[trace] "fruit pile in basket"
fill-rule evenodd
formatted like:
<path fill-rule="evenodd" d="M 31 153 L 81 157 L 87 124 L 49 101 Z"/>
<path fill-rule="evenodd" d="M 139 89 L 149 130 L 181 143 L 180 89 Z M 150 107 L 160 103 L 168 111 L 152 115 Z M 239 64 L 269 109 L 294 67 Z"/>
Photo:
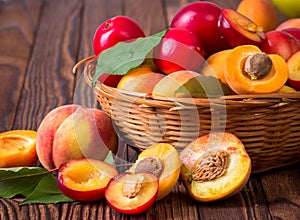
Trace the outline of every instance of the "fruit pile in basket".
<path fill-rule="evenodd" d="M 125 48 L 133 54 L 125 54 L 125 67 L 119 71 L 106 72 L 102 69 L 93 78 L 109 86 L 132 92 L 138 92 L 169 97 L 197 97 L 233 94 L 245 94 L 299 91 L 300 83 L 299 65 L 300 55 L 300 27 L 284 29 L 295 21 L 287 21 L 276 28 L 276 18 L 268 15 L 275 9 L 266 1 L 243 0 L 237 10 L 222 8 L 212 3 L 203 1 L 191 3 L 184 6 L 175 14 L 169 29 L 149 38 L 145 34 L 137 22 L 127 16 L 117 16 L 106 21 L 97 29 L 94 38 L 94 51 L 100 63 L 109 61 L 102 58 L 107 56 L 107 50 L 116 55 L 116 49 Z M 92 201 L 104 198 L 113 209 L 126 214 L 136 214 L 144 212 L 152 206 L 155 202 L 164 198 L 170 193 L 180 177 L 189 195 L 197 201 L 213 201 L 226 198 L 240 191 L 246 184 L 251 172 L 251 160 L 242 142 L 233 134 L 226 132 L 213 132 L 199 137 L 190 143 L 179 153 L 173 145 L 166 143 L 158 143 L 150 146 L 140 153 L 135 161 L 130 163 L 127 169 L 119 172 L 114 163 L 108 163 L 107 158 L 118 151 L 118 136 L 108 115 L 103 110 L 87 108 L 79 105 L 65 105 L 52 110 L 42 121 L 37 132 L 18 130 L 0 134 L 0 167 L 33 166 L 37 159 L 48 172 L 57 172 L 57 184 L 59 189 L 65 196 L 78 201 Z M 258 16 L 267 16 L 255 22 L 263 22 L 258 25 L 241 13 L 247 13 L 247 8 L 252 8 L 255 2 L 267 12 Z M 142 47 L 131 48 L 137 38 L 148 45 L 137 44 Z M 117 51 L 123 60 L 124 51 Z M 249 3 L 249 7 L 241 6 Z M 16 157 L 20 158 L 17 164 Z M 258 2 L 264 2 L 261 6 Z"/>
<path fill-rule="evenodd" d="M 146 36 L 141 26 L 131 18 L 124 16 L 117 16 L 107 20 L 99 26 L 95 33 L 93 41 L 94 50 L 99 62 L 105 63 L 110 58 L 106 50 L 111 50 L 111 58 L 119 62 L 114 52 L 123 48 L 121 43 L 132 45 L 128 50 L 130 54 L 136 49 L 136 54 L 126 60 L 127 70 L 118 71 L 118 67 L 105 69 L 105 65 L 98 64 L 93 81 L 99 81 L 109 86 L 132 92 L 139 92 L 168 97 L 200 97 L 214 95 L 243 94 L 259 94 L 282 92 L 294 92 L 300 89 L 299 63 L 300 59 L 300 25 L 295 21 L 300 19 L 290 19 L 277 26 L 277 17 L 275 8 L 270 1 L 255 1 L 243 0 L 237 9 L 222 8 L 215 4 L 208 2 L 194 2 L 181 7 L 171 21 L 169 27 L 157 42 L 150 47 L 140 48 L 132 43 L 137 39 L 141 41 L 152 36 Z M 257 11 L 261 13 L 253 13 L 253 7 Z"/>

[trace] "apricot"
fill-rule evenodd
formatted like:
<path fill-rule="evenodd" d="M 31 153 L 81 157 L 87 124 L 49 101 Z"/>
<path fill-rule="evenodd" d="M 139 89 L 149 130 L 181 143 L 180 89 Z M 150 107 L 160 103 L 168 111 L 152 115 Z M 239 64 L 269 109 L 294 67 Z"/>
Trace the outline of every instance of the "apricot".
<path fill-rule="evenodd" d="M 201 72 L 201 74 L 208 76 L 213 76 L 219 79 L 225 84 L 226 84 L 226 80 L 224 75 L 224 71 L 225 61 L 227 59 L 227 55 L 231 52 L 231 49 L 226 49 L 228 50 L 223 50 L 215 53 L 208 57 Z"/>
<path fill-rule="evenodd" d="M 13 130 L 5 132 L 0 134 L 0 168 L 9 167 L 14 167 L 33 166 L 37 160 L 36 145 L 36 131 L 30 130 Z"/>
<path fill-rule="evenodd" d="M 281 88 L 286 82 L 288 78 L 288 69 L 287 64 L 283 58 L 279 55 L 275 54 L 266 54 L 262 52 L 259 48 L 253 45 L 243 45 L 234 48 L 228 55 L 225 64 L 225 77 L 226 81 L 229 86 L 235 93 L 240 94 L 245 94 L 270 93 L 275 92 Z"/>
<path fill-rule="evenodd" d="M 201 136 L 189 144 L 180 154 L 180 158 L 183 164 L 182 165 L 180 175 L 189 194 L 192 198 L 198 201 L 205 202 L 214 201 L 226 198 L 240 191 L 244 187 L 248 180 L 251 172 L 251 160 L 242 143 L 236 136 L 230 133 L 212 132 L 212 133 Z"/>
<path fill-rule="evenodd" d="M 189 80 L 196 76 L 200 75 L 199 73 L 192 71 L 185 70 L 181 70 L 172 73 L 166 76 L 157 83 L 154 88 L 152 92 L 153 95 L 155 96 L 174 97 L 175 97 L 175 92 L 178 88 L 184 84 Z"/>
<path fill-rule="evenodd" d="M 72 159 L 87 158 L 100 160 L 104 160 L 109 151 L 116 153 L 118 145 L 118 139 L 110 118 L 104 111 L 92 108 L 87 108 L 83 106 L 70 104 L 58 107 L 48 113 L 41 123 L 37 131 L 37 144 L 36 148 L 38 157 L 42 165 L 49 170 L 58 167 L 66 161 Z"/>
<path fill-rule="evenodd" d="M 151 93 L 154 87 L 164 76 L 164 75 L 158 72 L 153 66 L 144 64 L 138 67 L 132 69 L 122 77 L 117 86 L 118 89 L 134 92 L 149 93 Z"/>
<path fill-rule="evenodd" d="M 262 27 L 264 32 L 267 32 L 275 29 L 277 25 L 277 13 L 275 8 L 271 1 L 272 0 L 242 0 L 239 4 L 236 10 L 240 13 L 252 20 L 253 22 Z"/>
<path fill-rule="evenodd" d="M 164 143 L 159 143 L 151 146 L 142 151 L 139 155 L 136 161 L 128 171 L 136 173 L 145 172 L 150 172 L 156 175 L 159 179 L 159 187 L 158 191 L 157 200 L 160 200 L 168 195 L 177 182 L 180 172 L 180 161 L 178 153 L 174 146 L 170 144 Z"/>

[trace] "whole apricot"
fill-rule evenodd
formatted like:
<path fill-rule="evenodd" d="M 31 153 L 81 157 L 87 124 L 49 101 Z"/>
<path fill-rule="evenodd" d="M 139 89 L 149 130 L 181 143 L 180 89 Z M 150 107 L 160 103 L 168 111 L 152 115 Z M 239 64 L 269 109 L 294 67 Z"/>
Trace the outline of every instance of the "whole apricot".
<path fill-rule="evenodd" d="M 160 73 L 156 70 L 154 66 L 146 64 L 142 65 L 132 69 L 122 77 L 117 86 L 117 88 L 122 90 L 134 92 L 147 93 L 151 93 L 154 87 L 164 76 L 164 75 Z"/>
<path fill-rule="evenodd" d="M 263 28 L 264 32 L 267 32 L 275 29 L 277 25 L 277 15 L 276 10 L 274 6 L 271 1 L 272 0 L 242 0 L 239 4 L 237 8 L 237 11 L 250 19 L 255 23 Z"/>

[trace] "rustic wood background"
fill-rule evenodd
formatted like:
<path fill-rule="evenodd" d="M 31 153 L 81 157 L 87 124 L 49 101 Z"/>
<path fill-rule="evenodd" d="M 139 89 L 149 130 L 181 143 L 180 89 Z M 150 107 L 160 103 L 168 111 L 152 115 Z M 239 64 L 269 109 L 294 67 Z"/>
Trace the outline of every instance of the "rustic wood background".
<path fill-rule="evenodd" d="M 156 33 L 166 28 L 174 13 L 183 5 L 191 1 L 181 0 L 49 0 L 0 0 L 0 101 L 0 132 L 13 129 L 37 129 L 44 116 L 55 107 L 66 104 L 77 103 L 93 107 L 97 106 L 92 92 L 82 79 L 81 70 L 75 76 L 71 72 L 73 65 L 83 58 L 92 55 L 92 38 L 97 26 L 105 20 L 113 16 L 121 14 L 129 16 L 137 20 L 142 26 L 147 34 Z M 0 219 L 130 219 L 262 219 L 280 219 L 295 220 L 300 219 L 300 173 L 299 166 L 295 165 L 290 167 L 278 169 L 259 174 L 252 175 L 247 185 L 237 195 L 222 201 L 210 203 L 198 203 L 189 198 L 180 180 L 169 196 L 158 202 L 144 214 L 136 216 L 127 216 L 110 209 L 104 200 L 90 203 L 38 204 L 19 206 L 20 199 L 0 199 Z M 134 151 L 120 143 L 119 156 L 128 159 L 137 157 Z M 213 0 L 222 7 L 236 8 L 240 0 Z M 285 19 L 280 13 L 279 22 Z"/>

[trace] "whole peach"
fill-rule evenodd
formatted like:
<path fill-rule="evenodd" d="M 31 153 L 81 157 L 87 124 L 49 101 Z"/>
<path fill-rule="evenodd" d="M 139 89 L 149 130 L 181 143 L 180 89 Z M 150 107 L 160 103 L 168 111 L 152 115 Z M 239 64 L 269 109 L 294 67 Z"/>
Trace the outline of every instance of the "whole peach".
<path fill-rule="evenodd" d="M 84 107 L 79 105 L 65 105 L 54 109 L 48 113 L 41 123 L 37 131 L 37 140 L 36 149 L 39 160 L 44 167 L 49 170 L 60 166 L 64 162 L 71 159 L 88 158 L 102 160 L 104 160 L 109 151 L 116 153 L 118 145 L 118 139 L 111 120 L 102 110 Z"/>

